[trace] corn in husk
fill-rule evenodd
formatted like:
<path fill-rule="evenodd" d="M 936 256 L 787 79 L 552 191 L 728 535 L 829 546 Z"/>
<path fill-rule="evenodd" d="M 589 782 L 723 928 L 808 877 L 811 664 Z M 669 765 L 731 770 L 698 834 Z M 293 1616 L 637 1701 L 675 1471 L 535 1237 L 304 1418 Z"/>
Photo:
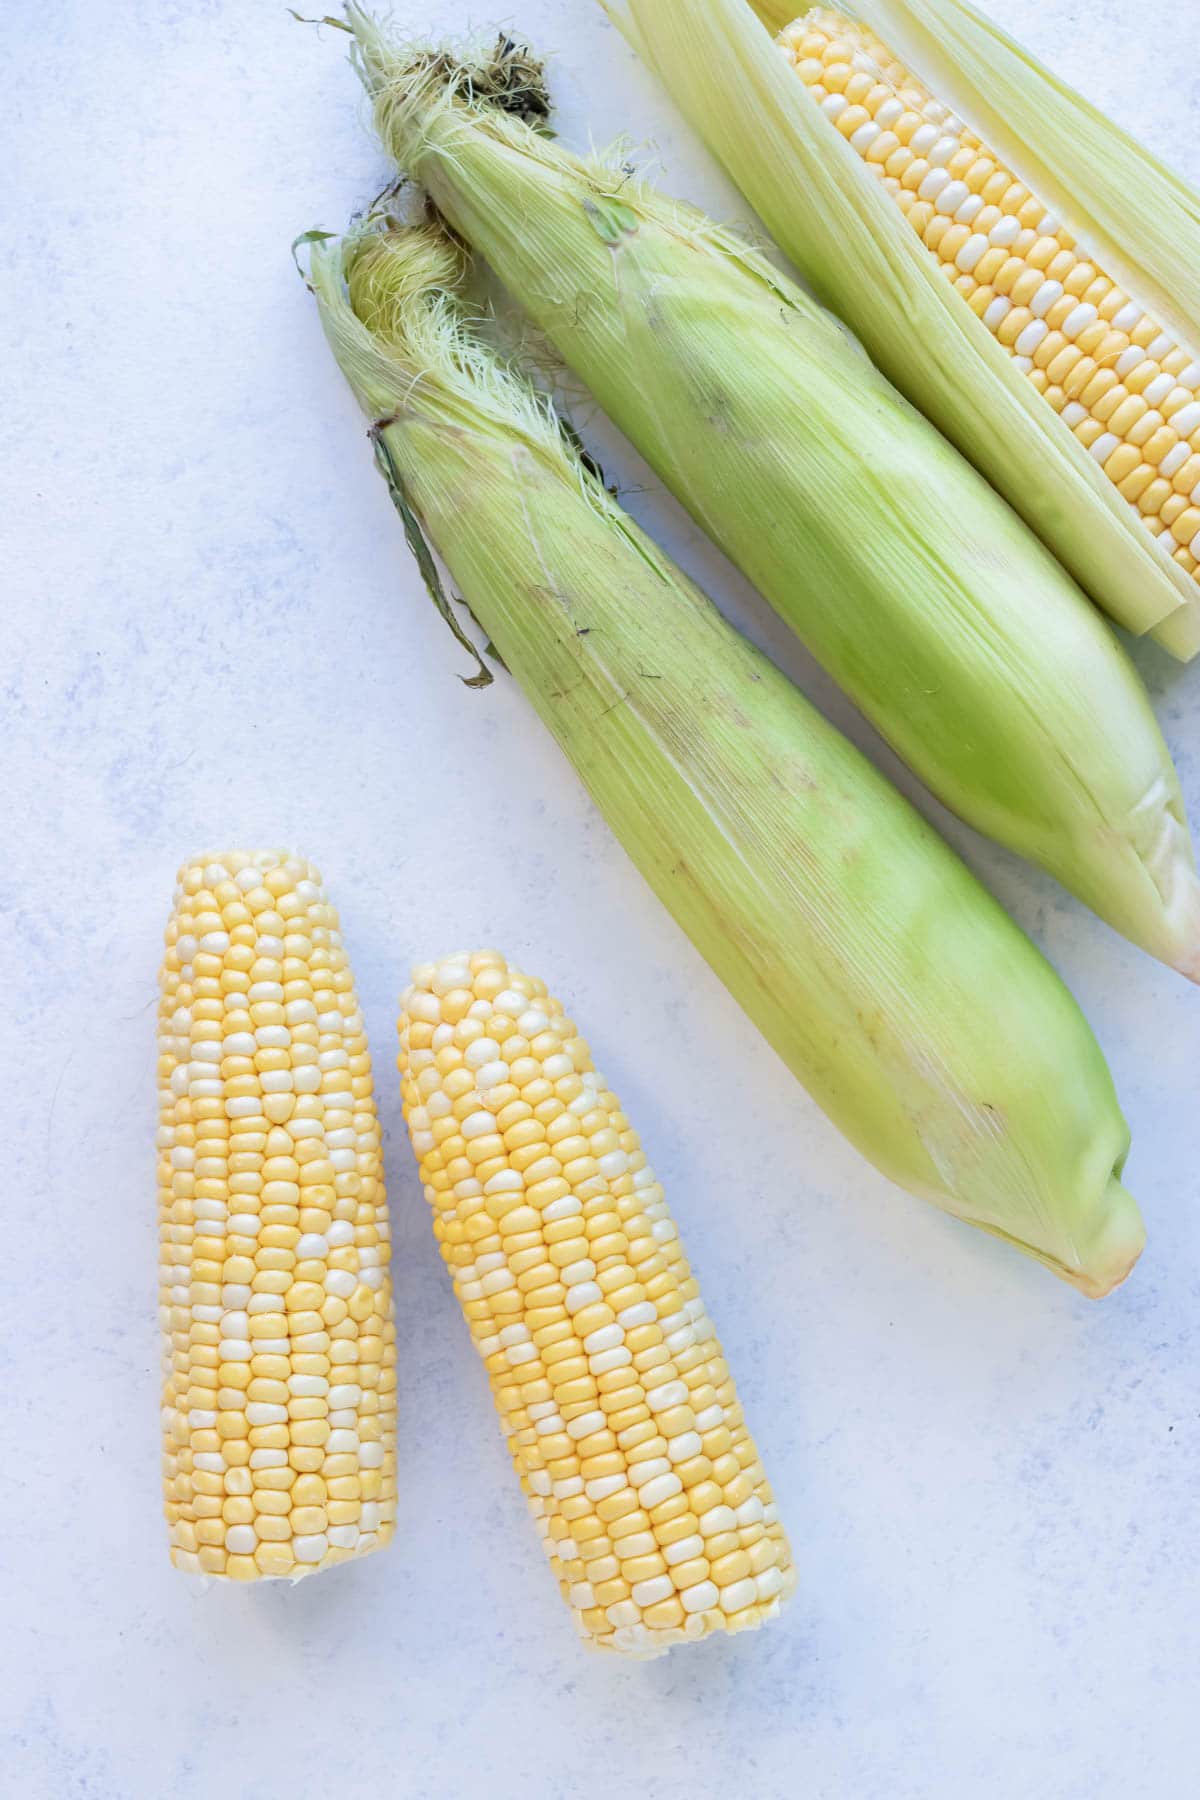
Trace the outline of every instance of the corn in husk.
<path fill-rule="evenodd" d="M 1177 779 L 1140 680 L 1103 621 L 1035 537 L 971 467 L 886 383 L 836 321 L 736 239 L 693 211 L 638 185 L 627 171 L 569 155 L 532 127 L 547 106 L 536 63 L 504 38 L 489 61 L 466 65 L 445 53 L 399 53 L 355 12 L 362 76 L 374 93 L 378 127 L 399 164 L 427 189 L 439 211 L 489 262 L 648 461 L 940 799 L 981 831 L 1040 863 L 1131 940 L 1193 977 L 1200 972 L 1200 888 Z"/>
<path fill-rule="evenodd" d="M 771 40 L 803 11 L 782 0 L 601 0 L 662 80 L 818 295 L 853 327 L 880 368 L 981 469 L 1112 618 L 1134 633 L 1149 633 L 1181 659 L 1200 650 L 1200 603 L 1195 576 L 1169 526 L 1152 537 L 1143 512 L 1104 471 L 1086 431 L 1080 440 L 1029 382 L 938 265 L 861 155 L 811 97 Z M 855 0 L 842 14 L 850 32 L 860 23 L 933 92 L 939 108 L 958 115 L 1054 215 L 1053 224 L 1122 284 L 1121 306 L 1130 296 L 1200 356 L 1200 197 L 962 0 Z M 1184 348 L 1178 369 L 1195 360 Z"/>
<path fill-rule="evenodd" d="M 453 298 L 457 252 L 435 225 L 401 231 L 380 225 L 339 244 L 314 244 L 311 277 L 330 345 L 371 423 L 381 465 L 427 573 L 433 572 L 424 534 L 442 553 L 459 591 L 575 767 L 627 851 L 683 929 L 823 1109 L 865 1156 L 901 1186 L 1028 1251 L 1085 1292 L 1099 1296 L 1127 1273 L 1143 1241 L 1138 1210 L 1118 1180 L 1129 1141 L 1102 1055 L 1069 993 L 1035 949 L 920 816 L 640 532 L 581 461 L 543 402 L 499 367 L 465 325 Z"/>

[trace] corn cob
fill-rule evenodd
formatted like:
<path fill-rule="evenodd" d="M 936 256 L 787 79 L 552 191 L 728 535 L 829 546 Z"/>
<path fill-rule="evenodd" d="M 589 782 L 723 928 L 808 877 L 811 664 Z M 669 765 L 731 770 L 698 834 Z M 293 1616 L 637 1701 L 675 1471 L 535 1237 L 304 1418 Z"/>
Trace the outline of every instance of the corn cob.
<path fill-rule="evenodd" d="M 897 1183 L 1025 1249 L 1087 1293 L 1102 1294 L 1132 1267 L 1143 1237 L 1136 1208 L 1118 1181 L 1128 1140 L 1102 1056 L 1073 1001 L 1039 954 L 923 820 L 635 527 L 569 446 L 544 402 L 502 370 L 465 324 L 454 293 L 457 251 L 433 225 L 405 231 L 381 228 L 312 249 L 312 281 L 330 345 L 372 425 L 380 461 L 428 571 L 420 530 L 443 552 L 457 586 L 646 879 L 794 1073 L 860 1151 Z"/>
<path fill-rule="evenodd" d="M 818 11 L 793 25 L 775 0 L 600 0 L 659 74 L 819 296 L 852 326 L 879 367 L 975 462 L 1113 619 L 1187 659 L 1200 649 L 1200 595 L 1189 527 L 1200 414 L 1193 413 L 1200 379 L 1200 204 L 1197 197 L 960 0 L 857 0 L 843 12 Z M 763 26 L 782 31 L 780 58 Z M 832 67 L 833 89 L 817 72 Z"/>
<path fill-rule="evenodd" d="M 381 1148 L 365 1037 L 335 913 L 311 864 L 285 853 L 206 854 L 181 868 L 162 969 L 159 1015 L 159 1129 L 160 1311 L 163 1336 L 164 1493 L 172 1560 L 179 1568 L 237 1580 L 302 1576 L 381 1547 L 393 1536 L 395 1512 L 395 1360 Z"/>
<path fill-rule="evenodd" d="M 819 8 L 781 33 L 779 43 L 822 110 L 889 192 L 958 291 L 1187 575 L 1194 579 L 1200 566 L 1200 363 L 1106 273 L 1044 204 L 866 28 L 837 13 Z"/>
<path fill-rule="evenodd" d="M 420 966 L 401 1002 L 399 1063 L 404 1111 L 442 1254 L 491 1384 L 516 1469 L 556 1578 L 582 1635 L 592 1646 L 644 1657 L 721 1630 L 743 1630 L 774 1616 L 796 1582 L 792 1557 L 726 1364 L 658 1183 L 618 1102 L 594 1068 L 587 1044 L 542 982 L 527 977 L 491 951 Z"/>
<path fill-rule="evenodd" d="M 385 142 L 457 231 L 478 248 L 649 462 L 933 791 L 971 824 L 1045 867 L 1117 929 L 1188 976 L 1200 975 L 1200 889 L 1176 775 L 1139 679 L 1102 620 L 1037 540 L 959 455 L 886 384 L 832 318 L 740 243 L 691 210 L 640 187 L 624 172 L 569 156 L 519 117 L 546 109 L 536 65 L 505 38 L 488 65 L 396 52 L 354 11 L 362 70 Z"/>

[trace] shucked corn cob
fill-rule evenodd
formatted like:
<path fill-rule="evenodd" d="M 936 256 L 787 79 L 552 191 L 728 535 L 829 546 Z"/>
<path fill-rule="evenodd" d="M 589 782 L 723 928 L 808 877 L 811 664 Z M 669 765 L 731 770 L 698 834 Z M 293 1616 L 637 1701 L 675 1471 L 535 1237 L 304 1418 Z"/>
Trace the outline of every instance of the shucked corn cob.
<path fill-rule="evenodd" d="M 835 320 L 744 246 L 691 210 L 637 185 L 626 171 L 575 158 L 524 122 L 548 107 L 538 65 L 506 38 L 483 63 L 396 49 L 353 8 L 361 64 L 385 143 L 459 233 L 480 250 L 639 450 L 936 794 L 970 823 L 1043 865 L 1134 942 L 1193 977 L 1200 975 L 1200 889 L 1177 780 L 1140 680 L 1103 621 L 1033 535 L 977 474 L 877 373 Z"/>
<path fill-rule="evenodd" d="M 1115 281 L 1038 198 L 865 27 L 837 12 L 818 8 L 783 31 L 778 42 L 824 113 L 879 179 L 965 300 L 1186 574 L 1195 580 L 1200 566 L 1200 361 Z"/>
<path fill-rule="evenodd" d="M 178 1567 L 233 1579 L 301 1576 L 380 1547 L 393 1536 L 395 1511 L 395 1352 L 381 1149 L 366 1041 L 336 917 L 313 866 L 283 852 L 205 854 L 181 868 L 162 970 L 159 1015 L 159 1191 L 165 1500 L 173 1561 Z"/>
<path fill-rule="evenodd" d="M 627 518 L 566 442 L 546 404 L 504 371 L 467 327 L 454 296 L 460 255 L 435 224 L 418 230 L 375 229 L 312 250 L 312 279 L 329 343 L 373 426 L 379 460 L 428 572 L 422 529 L 443 553 L 460 592 L 572 762 L 636 865 L 775 1048 L 851 1141 L 895 1182 L 1032 1253 L 1089 1294 L 1101 1294 L 1127 1273 L 1143 1240 L 1138 1212 L 1118 1180 L 1128 1140 L 1102 1057 L 1073 1001 L 1045 962 L 966 869 L 899 795 L 712 606 Z"/>
<path fill-rule="evenodd" d="M 1193 551 L 1200 345 L 1200 199 L 962 0 L 862 0 L 791 23 L 785 0 L 601 0 L 664 81 L 818 295 L 852 326 L 879 367 L 974 461 L 1112 618 L 1187 658 L 1200 649 L 1200 602 Z M 780 28 L 786 62 L 770 41 Z"/>
<path fill-rule="evenodd" d="M 584 1638 L 597 1647 L 648 1656 L 716 1630 L 740 1630 L 773 1616 L 796 1582 L 792 1557 L 726 1364 L 658 1183 L 626 1118 L 560 1003 L 494 952 L 481 952 L 420 966 L 403 1000 L 399 1027 L 403 1106 L 441 1251 L 490 1382 L 516 1468 L 554 1573 Z"/>

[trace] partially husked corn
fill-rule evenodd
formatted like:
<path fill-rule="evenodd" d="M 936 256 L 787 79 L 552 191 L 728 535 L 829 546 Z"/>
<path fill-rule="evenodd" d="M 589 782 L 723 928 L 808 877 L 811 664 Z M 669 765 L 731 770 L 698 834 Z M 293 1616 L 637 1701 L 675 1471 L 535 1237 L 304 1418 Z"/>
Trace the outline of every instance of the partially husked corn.
<path fill-rule="evenodd" d="M 881 181 L 953 285 L 1126 499 L 1167 554 L 1194 580 L 1200 567 L 1200 361 L 1114 280 L 1043 202 L 866 27 L 836 10 L 816 9 L 783 30 L 777 41 L 822 111 Z"/>
<path fill-rule="evenodd" d="M 584 1637 L 595 1646 L 645 1656 L 718 1630 L 741 1630 L 774 1615 L 796 1581 L 790 1551 L 726 1364 L 663 1196 L 632 1129 L 559 1001 L 492 951 L 419 966 L 402 1001 L 399 1060 L 404 1110 L 439 1243 L 477 1349 L 484 1360 L 517 1471 L 555 1575 Z"/>
<path fill-rule="evenodd" d="M 380 1547 L 393 1536 L 395 1511 L 395 1344 L 381 1147 L 368 1050 L 337 918 L 313 865 L 283 852 L 207 854 L 181 868 L 160 978 L 158 1155 L 165 1501 L 173 1563 L 180 1568 L 233 1579 L 301 1576 Z"/>

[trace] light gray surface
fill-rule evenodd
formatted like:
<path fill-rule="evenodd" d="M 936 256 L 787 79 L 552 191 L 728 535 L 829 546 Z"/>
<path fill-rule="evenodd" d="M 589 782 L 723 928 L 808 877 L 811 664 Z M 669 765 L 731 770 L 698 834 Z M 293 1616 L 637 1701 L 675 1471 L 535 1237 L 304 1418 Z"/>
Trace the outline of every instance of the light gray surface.
<path fill-rule="evenodd" d="M 841 1144 L 642 886 L 508 680 L 470 694 L 454 680 L 464 662 L 422 594 L 354 410 L 286 251 L 295 231 L 340 224 L 383 180 L 339 34 L 296 26 L 273 0 L 146 0 L 122 6 L 54 0 L 5 18 L 2 486 L 4 653 L 0 1013 L 6 1045 L 5 1257 L 0 1280 L 0 1794 L 27 1800 L 475 1796 L 792 1795 L 834 1800 L 1183 1800 L 1196 1786 L 1197 1291 L 1197 995 L 1121 943 L 1048 883 L 953 825 L 948 832 L 1059 965 L 1099 1029 L 1135 1130 L 1129 1180 L 1145 1206 L 1151 1243 L 1129 1287 L 1096 1308 L 1010 1252 L 892 1191 Z M 485 1386 L 436 1255 L 397 1109 L 394 1004 L 410 959 L 477 942 L 497 942 L 569 999 L 668 1184 L 799 1553 L 802 1592 L 770 1631 L 627 1668 L 578 1649 L 511 1478 Z M 402 1435 L 400 1529 L 392 1551 L 293 1590 L 197 1590 L 168 1566 L 159 1507 L 155 1305 L 153 1027 L 158 946 L 177 863 L 195 849 L 285 841 L 320 861 L 341 911 L 375 1050 L 395 1232 Z M 1002 20 L 1193 179 L 1200 178 L 1200 16 L 1181 0 L 1130 11 L 1113 0 L 995 0 Z M 528 0 L 515 21 L 552 53 L 568 143 L 628 132 L 653 143 L 668 185 L 737 220 L 746 214 L 589 0 Z M 657 492 L 629 503 L 860 742 L 894 768 L 768 615 Z M 1138 651 L 1200 818 L 1200 673 Z"/>

